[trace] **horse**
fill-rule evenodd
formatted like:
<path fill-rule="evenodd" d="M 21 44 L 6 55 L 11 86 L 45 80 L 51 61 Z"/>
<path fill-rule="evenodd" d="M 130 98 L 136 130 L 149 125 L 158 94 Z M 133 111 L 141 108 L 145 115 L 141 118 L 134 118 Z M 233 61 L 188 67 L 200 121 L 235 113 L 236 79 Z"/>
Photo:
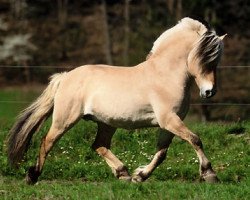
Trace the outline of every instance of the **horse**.
<path fill-rule="evenodd" d="M 201 139 L 185 126 L 183 120 L 188 112 L 190 97 L 190 86 L 193 79 L 198 87 L 202 98 L 211 98 L 216 92 L 216 68 L 221 58 L 223 47 L 223 36 L 218 36 L 215 31 L 207 24 L 195 19 L 185 17 L 174 26 L 161 34 L 154 44 L 146 60 L 133 67 L 124 66 L 96 65 L 84 65 L 67 72 L 59 73 L 52 76 L 47 87 L 39 97 L 27 108 L 21 113 L 9 133 L 7 151 L 9 163 L 13 166 L 19 165 L 28 149 L 33 134 L 38 131 L 45 120 L 52 114 L 52 124 L 46 136 L 42 139 L 39 153 L 36 164 L 28 169 L 25 181 L 29 184 L 35 184 L 41 174 L 47 155 L 58 140 L 81 119 L 86 120 L 91 120 L 97 123 L 97 133 L 92 148 L 104 159 L 118 179 L 136 182 L 142 182 L 149 178 L 152 173 L 164 160 L 169 146 L 174 136 L 177 136 L 189 143 L 195 151 L 198 157 L 200 178 L 204 181 L 213 183 L 219 181 L 217 176 L 204 152 Z M 157 144 L 157 150 L 149 165 L 137 168 L 131 176 L 126 166 L 111 151 L 111 139 L 117 128 L 132 129 L 142 128 L 144 127 L 159 127 L 161 131 Z"/>

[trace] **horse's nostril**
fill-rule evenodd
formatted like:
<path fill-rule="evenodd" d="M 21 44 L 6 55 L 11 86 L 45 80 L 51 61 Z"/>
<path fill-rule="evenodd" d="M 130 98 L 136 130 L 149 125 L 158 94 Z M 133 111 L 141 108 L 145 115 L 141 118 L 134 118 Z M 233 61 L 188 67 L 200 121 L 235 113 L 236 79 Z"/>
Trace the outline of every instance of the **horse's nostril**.
<path fill-rule="evenodd" d="M 206 90 L 205 92 L 206 96 L 210 96 L 211 94 L 211 90 Z"/>

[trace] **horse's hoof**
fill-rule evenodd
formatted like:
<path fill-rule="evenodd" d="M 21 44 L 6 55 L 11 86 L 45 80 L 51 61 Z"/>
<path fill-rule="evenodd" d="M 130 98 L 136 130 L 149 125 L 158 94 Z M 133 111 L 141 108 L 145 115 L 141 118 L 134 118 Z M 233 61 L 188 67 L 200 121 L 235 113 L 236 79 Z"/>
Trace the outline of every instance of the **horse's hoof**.
<path fill-rule="evenodd" d="M 33 185 L 38 181 L 33 179 L 28 175 L 26 175 L 25 180 L 28 185 Z"/>
<path fill-rule="evenodd" d="M 31 167 L 30 167 L 27 174 L 25 179 L 27 184 L 30 185 L 34 185 L 38 180 L 38 178 L 40 174 L 37 170 L 36 172 L 36 168 L 33 166 Z"/>
<path fill-rule="evenodd" d="M 146 166 L 142 166 L 138 168 L 137 168 L 132 176 L 132 182 L 136 183 L 140 182 L 144 182 L 149 176 L 143 173 L 143 171 L 145 167 Z"/>
<path fill-rule="evenodd" d="M 213 174 L 207 174 L 202 176 L 202 180 L 208 183 L 219 183 L 220 182 L 216 174 L 212 173 Z"/>
<path fill-rule="evenodd" d="M 145 181 L 149 176 L 149 174 L 145 174 L 144 169 L 145 171 L 146 166 L 141 166 L 137 168 L 134 172 L 132 176 L 132 182 L 137 183 L 139 183 Z"/>
<path fill-rule="evenodd" d="M 132 180 L 133 183 L 139 183 L 144 181 L 143 177 L 139 175 L 133 175 Z"/>
<path fill-rule="evenodd" d="M 126 181 L 130 182 L 131 180 L 131 176 L 129 174 L 128 170 L 126 166 L 122 166 L 113 171 L 114 175 L 120 180 Z"/>

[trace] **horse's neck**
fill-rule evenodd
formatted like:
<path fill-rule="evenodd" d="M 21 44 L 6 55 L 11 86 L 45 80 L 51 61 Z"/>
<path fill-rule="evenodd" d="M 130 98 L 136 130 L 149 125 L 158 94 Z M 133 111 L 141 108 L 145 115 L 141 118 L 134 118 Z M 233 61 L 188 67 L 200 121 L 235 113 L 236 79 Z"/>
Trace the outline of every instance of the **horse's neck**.
<path fill-rule="evenodd" d="M 188 53 L 179 54 L 169 53 L 167 52 L 169 51 L 165 51 L 158 55 L 153 55 L 155 54 L 150 55 L 149 60 L 148 58 L 149 63 L 152 62 L 152 64 L 156 71 L 162 72 L 161 73 L 162 75 L 166 75 L 166 74 L 170 75 L 173 74 L 177 74 L 185 76 L 188 72 L 187 65 L 187 61 Z"/>

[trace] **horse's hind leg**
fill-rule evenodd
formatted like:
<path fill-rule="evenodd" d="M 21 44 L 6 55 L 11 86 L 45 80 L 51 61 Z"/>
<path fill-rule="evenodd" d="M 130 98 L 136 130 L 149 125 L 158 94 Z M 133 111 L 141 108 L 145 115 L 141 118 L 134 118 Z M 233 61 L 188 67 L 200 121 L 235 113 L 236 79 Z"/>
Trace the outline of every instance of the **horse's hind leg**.
<path fill-rule="evenodd" d="M 39 155 L 37 159 L 37 162 L 35 166 L 30 167 L 26 176 L 26 182 L 29 184 L 35 184 L 37 181 L 41 173 L 47 156 L 50 151 L 56 142 L 57 141 L 62 137 L 64 133 L 72 127 L 78 120 L 80 116 L 80 110 L 76 110 L 74 109 L 68 110 L 69 112 L 61 112 L 63 109 L 61 106 L 60 109 L 54 109 L 53 118 L 52 124 L 49 131 L 45 137 L 42 140 L 40 148 Z M 71 111 L 75 111 L 74 112 L 70 112 Z"/>
<path fill-rule="evenodd" d="M 137 168 L 134 173 L 132 177 L 132 181 L 135 182 L 140 182 L 145 181 L 160 164 L 165 160 L 167 151 L 171 143 L 174 136 L 175 135 L 168 131 L 166 131 L 161 129 L 160 132 L 158 139 L 157 147 L 157 151 L 152 160 L 148 165 Z"/>
<path fill-rule="evenodd" d="M 38 178 L 40 175 L 41 174 L 44 163 L 49 152 L 52 148 L 54 144 L 61 136 L 64 132 L 64 130 L 59 130 L 53 127 L 53 125 L 52 125 L 48 133 L 42 140 L 40 148 L 39 155 L 37 159 L 37 162 L 35 166 L 30 167 L 26 176 L 26 182 L 29 184 L 34 184 L 37 182 Z"/>
<path fill-rule="evenodd" d="M 102 123 L 98 123 L 98 129 L 96 137 L 92 147 L 100 156 L 102 156 L 107 163 L 110 167 L 115 176 L 120 179 L 125 180 L 131 180 L 131 178 L 126 167 L 124 165 L 110 150 L 110 146 L 112 137 L 116 130 L 116 128 L 114 128 Z"/>

